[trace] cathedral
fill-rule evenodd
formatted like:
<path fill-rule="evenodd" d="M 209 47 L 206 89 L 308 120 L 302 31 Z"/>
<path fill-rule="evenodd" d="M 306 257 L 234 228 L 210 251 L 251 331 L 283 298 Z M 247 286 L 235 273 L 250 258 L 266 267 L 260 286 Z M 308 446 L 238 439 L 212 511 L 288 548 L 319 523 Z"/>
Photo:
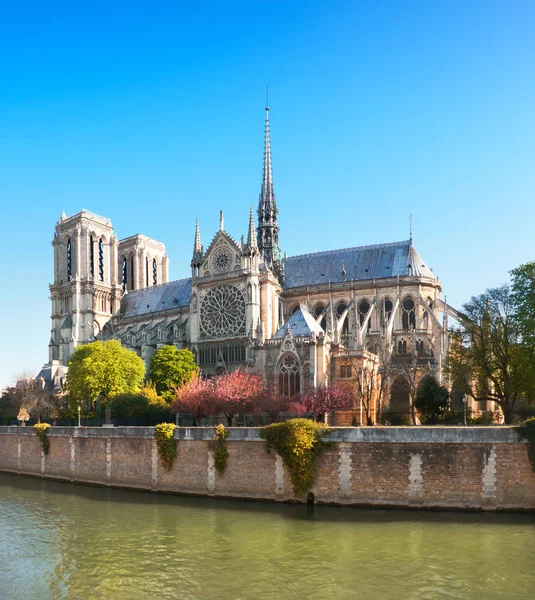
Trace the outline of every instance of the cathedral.
<path fill-rule="evenodd" d="M 411 235 L 410 240 L 290 256 L 280 254 L 278 212 L 272 174 L 269 107 L 266 107 L 262 182 L 256 217 L 251 206 L 246 235 L 237 240 L 226 231 L 221 211 L 219 229 L 207 246 L 203 245 L 198 221 L 194 231 L 190 278 L 168 282 L 168 259 L 164 244 L 140 234 L 118 240 L 110 220 L 85 210 L 69 217 L 63 213 L 54 230 L 54 281 L 50 286 L 52 307 L 49 361 L 42 374 L 57 383 L 65 373 L 70 355 L 78 345 L 98 339 L 116 339 L 142 357 L 147 366 L 157 348 L 169 344 L 192 350 L 203 373 L 208 376 L 240 368 L 250 368 L 275 381 L 281 393 L 292 396 L 308 388 L 340 381 L 356 382 L 370 392 L 368 402 L 374 404 L 381 389 L 386 409 L 406 411 L 410 391 L 426 376 L 441 380 L 442 363 L 448 348 L 447 319 L 456 313 L 440 298 L 441 284 L 414 248 Z"/>

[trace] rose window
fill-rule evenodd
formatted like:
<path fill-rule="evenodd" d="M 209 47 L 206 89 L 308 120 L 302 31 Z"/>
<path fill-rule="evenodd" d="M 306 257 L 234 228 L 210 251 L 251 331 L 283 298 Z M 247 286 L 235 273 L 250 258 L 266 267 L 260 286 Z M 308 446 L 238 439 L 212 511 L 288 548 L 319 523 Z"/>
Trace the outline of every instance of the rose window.
<path fill-rule="evenodd" d="M 219 273 L 229 271 L 232 263 L 232 257 L 229 251 L 225 249 L 220 249 L 213 255 L 212 262 L 212 266 L 213 270 Z"/>
<path fill-rule="evenodd" d="M 203 331 L 204 337 L 223 337 L 231 335 L 237 335 L 245 333 L 245 301 L 243 295 L 237 287 L 230 285 L 220 285 L 209 291 L 203 299 L 201 303 L 201 327 Z"/>

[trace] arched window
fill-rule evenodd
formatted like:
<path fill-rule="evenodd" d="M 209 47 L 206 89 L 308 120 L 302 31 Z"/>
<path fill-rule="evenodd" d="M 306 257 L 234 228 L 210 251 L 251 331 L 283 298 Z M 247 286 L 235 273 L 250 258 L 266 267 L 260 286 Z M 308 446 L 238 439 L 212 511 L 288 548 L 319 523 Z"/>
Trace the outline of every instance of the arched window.
<path fill-rule="evenodd" d="M 89 260 L 90 274 L 91 278 L 94 278 L 94 239 L 92 235 L 91 235 L 89 239 Z"/>
<path fill-rule="evenodd" d="M 337 305 L 336 312 L 339 320 L 347 309 L 347 305 L 343 302 L 341 302 Z M 341 333 L 344 335 L 349 334 L 349 314 L 346 314 L 342 327 L 342 329 Z"/>
<path fill-rule="evenodd" d="M 415 305 L 414 300 L 408 296 L 403 302 L 402 307 L 403 310 L 402 315 L 402 328 L 405 330 L 416 329 Z"/>
<path fill-rule="evenodd" d="M 387 326 L 390 321 L 390 319 L 392 315 L 393 308 L 393 304 L 391 300 L 387 298 L 383 300 L 383 326 Z"/>
<path fill-rule="evenodd" d="M 157 285 L 157 265 L 155 257 L 153 260 L 153 285 Z"/>
<path fill-rule="evenodd" d="M 325 306 L 322 304 L 317 304 L 314 310 L 314 315 L 316 318 L 316 320 L 323 314 L 325 313 Z M 326 318 L 324 315 L 320 323 L 321 328 L 325 331 L 326 331 L 327 325 Z"/>
<path fill-rule="evenodd" d="M 362 327 L 370 309 L 370 304 L 368 301 L 364 300 L 359 303 L 358 307 L 359 321 L 361 327 Z M 371 327 L 371 318 L 368 322 L 368 329 L 372 328 Z"/>
<path fill-rule="evenodd" d="M 427 311 L 424 311 L 423 314 L 423 326 L 426 330 L 428 328 L 429 324 L 429 316 Z"/>
<path fill-rule="evenodd" d="M 416 345 L 416 349 L 418 354 L 420 355 L 424 354 L 424 342 L 421 340 L 417 340 Z"/>
<path fill-rule="evenodd" d="M 123 258 L 122 265 L 122 288 L 123 292 L 127 290 L 128 279 L 127 272 L 127 262 L 126 258 Z"/>
<path fill-rule="evenodd" d="M 398 354 L 402 355 L 407 353 L 407 344 L 406 340 L 399 340 L 398 343 Z"/>
<path fill-rule="evenodd" d="M 150 258 L 146 257 L 145 271 L 146 281 L 146 287 L 150 286 L 149 285 L 149 259 Z"/>
<path fill-rule="evenodd" d="M 285 396 L 291 397 L 300 393 L 300 376 L 298 363 L 294 354 L 286 354 L 282 359 L 279 370 L 279 393 Z"/>
<path fill-rule="evenodd" d="M 130 289 L 134 290 L 135 288 L 135 280 L 134 261 L 134 256 L 132 256 L 130 262 L 131 280 L 130 285 Z"/>
<path fill-rule="evenodd" d="M 104 281 L 104 244 L 102 239 L 100 239 L 99 242 L 99 277 L 100 281 Z"/>
<path fill-rule="evenodd" d="M 70 237 L 67 242 L 67 280 L 70 281 L 72 276 L 72 247 Z"/>
<path fill-rule="evenodd" d="M 299 305 L 296 305 L 292 308 L 291 312 L 292 316 L 299 308 Z"/>

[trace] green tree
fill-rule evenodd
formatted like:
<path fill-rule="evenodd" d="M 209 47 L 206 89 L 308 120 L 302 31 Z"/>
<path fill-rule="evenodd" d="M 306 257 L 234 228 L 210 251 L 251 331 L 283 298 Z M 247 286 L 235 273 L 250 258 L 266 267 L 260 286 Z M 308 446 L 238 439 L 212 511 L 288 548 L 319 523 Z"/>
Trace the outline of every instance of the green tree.
<path fill-rule="evenodd" d="M 162 397 L 158 395 L 153 385 L 148 384 L 137 393 L 121 394 L 114 397 L 110 402 L 110 407 L 114 416 L 123 417 L 137 417 L 141 418 L 158 417 L 169 417 L 170 411 L 169 406 Z"/>
<path fill-rule="evenodd" d="M 444 386 L 440 386 L 436 380 L 432 377 L 425 377 L 418 388 L 414 404 L 416 408 L 422 416 L 422 421 L 426 424 L 438 424 L 444 416 L 448 408 L 449 392 Z"/>
<path fill-rule="evenodd" d="M 78 347 L 71 357 L 66 378 L 66 385 L 70 404 L 74 409 L 88 399 L 93 403 L 98 402 L 102 405 L 107 407 L 111 399 L 120 394 L 135 393 L 139 391 L 142 384 L 145 372 L 145 367 L 141 358 L 135 352 L 125 349 L 116 339 L 107 341 L 97 341 Z"/>
<path fill-rule="evenodd" d="M 156 351 L 151 360 L 148 379 L 154 383 L 158 394 L 170 402 L 175 396 L 174 389 L 190 381 L 194 374 L 198 373 L 199 369 L 195 362 L 195 358 L 192 352 L 187 349 L 178 349 L 174 346 L 166 345 Z"/>
<path fill-rule="evenodd" d="M 461 329 L 452 336 L 449 355 L 446 364 L 446 370 L 459 389 L 477 401 L 494 401 L 500 406 L 506 423 L 511 423 L 514 409 L 519 398 L 526 395 L 533 386 L 533 370 L 530 366 L 530 357 L 522 340 L 515 312 L 515 305 L 510 287 L 505 284 L 497 288 L 493 288 L 478 296 L 474 297 L 464 306 L 460 318 Z"/>

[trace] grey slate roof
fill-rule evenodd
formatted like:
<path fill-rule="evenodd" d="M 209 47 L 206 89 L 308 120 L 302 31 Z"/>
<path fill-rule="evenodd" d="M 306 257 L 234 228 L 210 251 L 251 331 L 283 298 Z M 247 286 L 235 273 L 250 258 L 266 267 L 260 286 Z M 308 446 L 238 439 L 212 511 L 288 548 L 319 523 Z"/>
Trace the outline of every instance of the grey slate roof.
<path fill-rule="evenodd" d="M 399 242 L 373 245 L 322 252 L 286 258 L 284 264 L 285 280 L 285 288 L 289 288 L 347 281 L 385 278 L 401 276 L 413 276 L 426 277 L 435 279 L 433 272 L 429 269 L 408 240 Z"/>
<path fill-rule="evenodd" d="M 273 337 L 275 339 L 283 339 L 289 329 L 291 333 L 294 337 L 308 337 L 314 334 L 319 335 L 325 333 L 321 327 L 305 306 L 300 306 L 276 333 Z"/>
<path fill-rule="evenodd" d="M 191 297 L 191 278 L 187 278 L 163 284 L 129 292 L 121 301 L 121 315 L 124 317 L 130 317 L 165 310 L 169 310 L 189 306 Z"/>

